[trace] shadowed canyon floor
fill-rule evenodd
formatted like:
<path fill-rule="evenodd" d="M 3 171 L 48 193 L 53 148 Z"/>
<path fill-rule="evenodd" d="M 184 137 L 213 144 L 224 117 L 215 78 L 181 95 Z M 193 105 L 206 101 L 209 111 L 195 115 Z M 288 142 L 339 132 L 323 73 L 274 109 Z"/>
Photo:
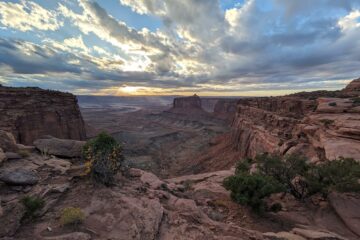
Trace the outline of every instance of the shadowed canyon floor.
<path fill-rule="evenodd" d="M 213 138 L 230 130 L 229 125 L 224 119 L 218 118 L 207 112 L 201 109 L 201 104 L 199 109 L 191 106 L 184 106 L 176 107 L 170 110 L 168 106 L 153 105 L 147 106 L 136 105 L 136 106 L 91 108 L 85 107 L 81 108 L 82 114 L 90 130 L 87 132 L 99 132 L 104 130 L 112 134 L 124 147 L 126 158 L 132 166 L 152 171 L 158 175 L 164 177 L 175 176 L 182 172 L 185 167 L 183 163 L 188 161 L 199 152 L 206 151 L 212 143 Z M 197 171 L 194 167 L 193 171 L 188 171 L 189 174 Z"/>

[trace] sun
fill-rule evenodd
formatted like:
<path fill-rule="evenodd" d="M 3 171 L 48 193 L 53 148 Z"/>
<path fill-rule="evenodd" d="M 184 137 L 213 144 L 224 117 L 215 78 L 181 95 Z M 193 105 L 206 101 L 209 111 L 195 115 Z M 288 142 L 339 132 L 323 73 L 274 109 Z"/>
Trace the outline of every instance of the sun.
<path fill-rule="evenodd" d="M 129 95 L 134 94 L 136 94 L 139 89 L 139 87 L 131 86 L 123 86 L 125 87 L 121 87 L 118 89 L 118 93 L 129 94 Z"/>

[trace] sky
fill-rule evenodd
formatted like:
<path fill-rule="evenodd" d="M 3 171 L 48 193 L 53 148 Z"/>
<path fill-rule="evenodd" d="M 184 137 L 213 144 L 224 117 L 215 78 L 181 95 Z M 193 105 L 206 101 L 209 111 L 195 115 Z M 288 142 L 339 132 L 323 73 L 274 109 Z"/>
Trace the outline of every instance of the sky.
<path fill-rule="evenodd" d="M 294 92 L 324 89 L 330 90 L 341 89 L 351 80 L 360 77 L 360 0 L 181 0 L 5 0 L 0 0 L 0 84 L 8 86 L 32 86 L 88 95 L 184 95 L 195 94 L 213 96 L 276 96 Z"/>

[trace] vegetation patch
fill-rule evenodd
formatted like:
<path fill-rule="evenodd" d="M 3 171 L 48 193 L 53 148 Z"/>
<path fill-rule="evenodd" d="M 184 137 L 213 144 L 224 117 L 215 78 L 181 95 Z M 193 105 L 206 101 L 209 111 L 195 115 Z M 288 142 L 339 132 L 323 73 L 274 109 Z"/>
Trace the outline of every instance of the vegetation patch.
<path fill-rule="evenodd" d="M 85 220 L 85 215 L 80 208 L 70 207 L 63 209 L 60 219 L 60 224 L 63 226 L 71 226 L 76 227 L 80 224 Z"/>
<path fill-rule="evenodd" d="M 37 197 L 27 196 L 26 196 L 21 199 L 21 203 L 24 205 L 25 209 L 25 213 L 24 217 L 27 218 L 31 218 L 35 217 L 37 212 L 43 208 L 45 203 L 43 199 Z"/>
<path fill-rule="evenodd" d="M 29 151 L 25 150 L 19 150 L 18 153 L 22 158 L 28 158 L 30 155 Z"/>
<path fill-rule="evenodd" d="M 321 119 L 320 121 L 324 126 L 328 128 L 328 127 L 334 123 L 334 120 L 328 119 Z"/>
<path fill-rule="evenodd" d="M 114 181 L 114 177 L 120 170 L 124 168 L 124 159 L 121 146 L 116 141 L 113 137 L 105 133 L 101 133 L 95 138 L 87 142 L 83 149 L 83 157 L 86 162 L 86 170 L 85 174 L 90 176 L 94 180 L 107 186 L 113 185 Z"/>
<path fill-rule="evenodd" d="M 231 196 L 234 201 L 241 204 L 249 206 L 259 214 L 265 210 L 279 211 L 281 206 L 266 206 L 264 199 L 272 194 L 281 192 L 290 194 L 300 201 L 304 201 L 315 194 L 320 193 L 325 199 L 331 191 L 348 192 L 360 192 L 360 164 L 352 159 L 347 159 L 343 158 L 317 165 L 307 163 L 307 159 L 301 156 L 293 155 L 284 156 L 263 154 L 257 156 L 254 160 L 250 159 L 246 159 L 237 164 L 235 175 L 229 177 L 224 180 L 224 187 L 231 192 Z M 249 172 L 252 164 L 256 164 L 256 171 L 252 173 Z"/>
<path fill-rule="evenodd" d="M 331 102 L 327 105 L 334 107 L 338 105 L 337 104 L 336 102 Z"/>
<path fill-rule="evenodd" d="M 351 104 L 355 107 L 360 106 L 360 97 L 358 97 L 350 99 L 354 102 Z"/>

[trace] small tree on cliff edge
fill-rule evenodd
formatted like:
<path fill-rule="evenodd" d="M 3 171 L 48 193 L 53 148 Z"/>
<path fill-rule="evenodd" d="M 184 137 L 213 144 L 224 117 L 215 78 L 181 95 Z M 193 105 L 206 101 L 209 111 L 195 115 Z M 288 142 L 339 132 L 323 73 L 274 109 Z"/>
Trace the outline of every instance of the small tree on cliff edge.
<path fill-rule="evenodd" d="M 103 132 L 101 133 L 95 138 L 87 142 L 83 149 L 83 157 L 85 161 L 86 169 L 85 173 L 91 177 L 94 180 L 107 186 L 109 186 L 114 183 L 114 177 L 116 173 L 120 171 L 123 166 L 124 162 L 124 157 L 122 153 L 122 149 L 120 145 L 116 141 L 113 137 Z"/>

